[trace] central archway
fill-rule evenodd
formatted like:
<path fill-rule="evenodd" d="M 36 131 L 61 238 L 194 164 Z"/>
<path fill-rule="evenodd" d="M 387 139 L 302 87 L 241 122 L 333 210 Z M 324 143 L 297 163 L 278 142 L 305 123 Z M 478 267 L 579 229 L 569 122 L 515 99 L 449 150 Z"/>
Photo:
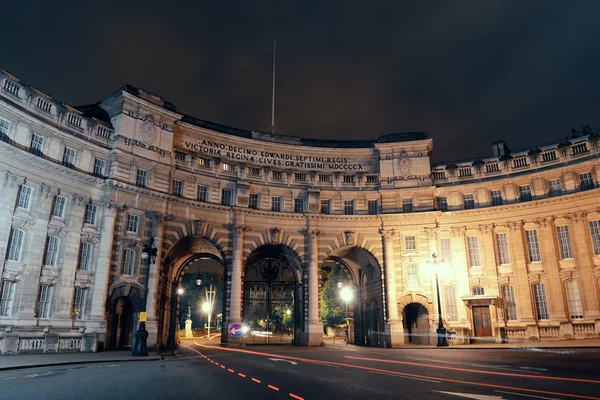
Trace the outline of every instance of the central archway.
<path fill-rule="evenodd" d="M 403 314 L 404 328 L 407 333 L 408 343 L 413 344 L 430 345 L 430 332 L 429 315 L 426 307 L 419 303 L 409 303 L 404 307 Z"/>

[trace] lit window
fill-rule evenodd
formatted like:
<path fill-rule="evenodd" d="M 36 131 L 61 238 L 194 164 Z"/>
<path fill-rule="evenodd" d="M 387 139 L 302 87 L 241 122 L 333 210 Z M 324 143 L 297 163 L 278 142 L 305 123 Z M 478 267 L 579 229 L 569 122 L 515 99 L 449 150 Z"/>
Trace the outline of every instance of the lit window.
<path fill-rule="evenodd" d="M 507 321 L 512 321 L 517 320 L 517 314 L 516 297 L 514 291 L 514 287 L 510 285 L 504 285 L 503 288 L 503 298 L 504 302 L 505 316 Z"/>
<path fill-rule="evenodd" d="M 468 236 L 468 244 L 470 264 L 472 266 L 481 266 L 482 264 L 479 243 L 479 236 Z"/>
<path fill-rule="evenodd" d="M 11 311 L 13 302 L 15 287 L 15 282 L 10 281 L 6 280 L 2 280 L 0 288 L 0 317 L 5 317 L 10 316 Z"/>
<path fill-rule="evenodd" d="M 565 226 L 557 226 L 557 230 L 559 245 L 560 254 L 562 259 L 568 259 L 573 258 L 570 237 L 569 233 L 568 226 L 564 225 Z"/>
<path fill-rule="evenodd" d="M 451 239 L 449 238 L 441 238 L 440 241 L 441 252 L 442 260 L 451 268 L 453 267 L 452 262 L 452 256 Z"/>
<path fill-rule="evenodd" d="M 135 215 L 129 215 L 128 217 L 127 230 L 128 232 L 137 233 L 138 231 L 139 216 Z"/>
<path fill-rule="evenodd" d="M 405 250 L 408 251 L 416 251 L 416 241 L 415 236 L 411 235 L 407 236 L 405 236 Z"/>
<path fill-rule="evenodd" d="M 183 196 L 183 181 L 179 180 L 173 180 L 173 184 L 172 193 L 174 196 L 179 196 L 179 197 Z"/>
<path fill-rule="evenodd" d="M 88 243 L 89 242 L 84 242 L 81 246 L 80 252 L 79 265 L 79 269 L 85 271 L 89 270 L 91 264 L 92 250 L 92 244 Z"/>
<path fill-rule="evenodd" d="M 492 190 L 491 193 L 492 205 L 495 206 L 502 205 L 503 203 L 502 195 L 502 191 L 500 190 Z"/>
<path fill-rule="evenodd" d="M 475 207 L 474 195 L 472 194 L 466 194 L 463 196 L 464 208 L 467 209 L 474 209 Z"/>
<path fill-rule="evenodd" d="M 210 166 L 210 160 L 206 158 L 200 157 L 198 159 L 198 164 L 200 167 L 209 168 Z"/>
<path fill-rule="evenodd" d="M 56 266 L 57 262 L 57 258 L 59 242 L 59 238 L 52 236 L 47 238 L 45 253 L 44 256 L 44 265 L 49 266 Z"/>
<path fill-rule="evenodd" d="M 378 201 L 376 200 L 368 200 L 368 211 L 369 215 L 377 215 L 378 213 Z"/>
<path fill-rule="evenodd" d="M 251 193 L 249 196 L 249 208 L 254 209 L 258 209 L 259 201 L 259 195 L 257 194 Z"/>
<path fill-rule="evenodd" d="M 279 212 L 281 211 L 281 196 L 273 196 L 272 199 L 272 211 Z"/>
<path fill-rule="evenodd" d="M 305 211 L 305 205 L 304 198 L 295 198 L 294 201 L 294 212 L 297 213 L 304 213 Z"/>
<path fill-rule="evenodd" d="M 530 185 L 522 185 L 524 186 L 520 186 L 520 200 L 524 202 L 532 200 L 531 187 Z"/>
<path fill-rule="evenodd" d="M 222 163 L 222 170 L 228 172 L 235 172 L 236 168 L 235 169 L 235 165 L 227 163 Z"/>
<path fill-rule="evenodd" d="M 530 261 L 531 262 L 541 262 L 541 255 L 539 245 L 537 230 L 526 230 L 526 236 Z"/>
<path fill-rule="evenodd" d="M 590 221 L 589 223 L 592 240 L 593 247 L 594 251 L 594 255 L 600 255 L 600 220 L 595 220 L 597 221 Z"/>
<path fill-rule="evenodd" d="M 545 284 L 540 283 L 536 283 L 534 286 L 534 295 L 537 317 L 540 320 L 546 320 L 550 319 L 550 316 L 547 299 Z"/>
<path fill-rule="evenodd" d="M 123 270 L 123 274 L 126 275 L 134 275 L 135 267 L 136 256 L 136 252 L 134 249 L 128 248 L 129 249 L 125 249 L 124 255 Z"/>
<path fill-rule="evenodd" d="M 354 213 L 354 200 L 345 200 L 344 203 L 344 214 L 347 215 L 353 215 Z"/>
<path fill-rule="evenodd" d="M 209 201 L 208 200 L 208 187 L 205 185 L 198 185 L 198 189 L 197 194 L 198 201 L 205 202 Z"/>
<path fill-rule="evenodd" d="M 507 233 L 500 233 L 496 235 L 499 258 L 500 264 L 510 264 L 511 262 L 510 254 L 509 249 L 508 237 Z"/>
<path fill-rule="evenodd" d="M 231 206 L 233 201 L 233 191 L 230 189 L 223 189 L 222 192 L 222 205 L 229 206 Z"/>
<path fill-rule="evenodd" d="M 444 289 L 444 300 L 446 315 L 446 319 L 449 321 L 458 321 L 458 310 L 456 298 L 455 287 L 448 287 Z"/>
<path fill-rule="evenodd" d="M 48 285 L 40 285 L 39 290 L 38 313 L 38 317 L 46 320 L 49 316 L 50 310 L 50 304 L 52 292 L 52 287 Z"/>
<path fill-rule="evenodd" d="M 29 209 L 32 189 L 28 186 L 24 185 L 20 185 L 19 187 L 18 196 L 18 207 L 21 208 L 25 209 Z"/>
<path fill-rule="evenodd" d="M 53 207 L 52 215 L 56 217 L 63 218 L 64 216 L 64 211 L 66 202 L 66 198 L 62 196 L 55 196 Z"/>
<path fill-rule="evenodd" d="M 73 312 L 77 320 L 82 320 L 84 315 L 86 298 L 86 290 L 82 288 L 75 288 L 73 304 Z"/>
<path fill-rule="evenodd" d="M 70 168 L 74 168 L 75 164 L 76 155 L 76 151 L 73 149 L 66 147 L 64 149 L 62 163 L 65 166 Z"/>
<path fill-rule="evenodd" d="M 578 282 L 573 280 L 569 280 L 565 282 L 566 288 L 568 303 L 571 319 L 583 319 L 583 310 L 580 293 Z"/>
<path fill-rule="evenodd" d="M 144 188 L 146 188 L 148 184 L 148 170 L 139 169 L 137 170 L 136 181 L 136 186 Z"/>
<path fill-rule="evenodd" d="M 97 206 L 92 204 L 87 204 L 86 209 L 85 218 L 85 222 L 86 224 L 95 225 L 96 221 Z"/>
<path fill-rule="evenodd" d="M 23 245 L 24 231 L 17 228 L 13 228 L 9 240 L 9 246 L 8 244 L 9 249 L 8 260 L 13 261 L 20 261 L 21 250 Z"/>

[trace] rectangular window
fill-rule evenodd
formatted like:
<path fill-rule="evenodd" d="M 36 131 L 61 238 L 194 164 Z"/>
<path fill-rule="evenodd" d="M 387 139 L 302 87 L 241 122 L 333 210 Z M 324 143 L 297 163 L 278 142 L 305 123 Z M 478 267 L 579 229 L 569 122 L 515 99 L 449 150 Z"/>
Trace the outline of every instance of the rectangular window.
<path fill-rule="evenodd" d="M 20 261 L 20 258 L 23 241 L 24 235 L 24 231 L 17 228 L 13 228 L 10 235 L 9 240 L 9 247 L 8 260 L 13 261 Z"/>
<path fill-rule="evenodd" d="M 208 200 L 208 187 L 205 185 L 198 185 L 197 192 L 197 197 L 198 201 L 205 202 L 209 201 Z"/>
<path fill-rule="evenodd" d="M 55 196 L 54 201 L 52 215 L 55 217 L 63 218 L 64 217 L 64 213 L 66 201 L 66 198 L 62 196 Z"/>
<path fill-rule="evenodd" d="M 96 158 L 94 162 L 94 165 L 93 174 L 98 177 L 104 177 L 104 175 L 105 161 L 101 159 Z"/>
<path fill-rule="evenodd" d="M 54 236 L 47 237 L 46 246 L 44 257 L 44 266 L 57 266 L 57 257 L 58 253 L 59 239 Z"/>
<path fill-rule="evenodd" d="M 183 196 L 183 181 L 179 180 L 173 180 L 172 194 L 179 197 Z"/>
<path fill-rule="evenodd" d="M 451 239 L 449 238 L 441 238 L 440 240 L 441 256 L 442 260 L 451 268 L 453 267 L 452 260 L 452 256 Z"/>
<path fill-rule="evenodd" d="M 571 319 L 584 319 L 583 310 L 580 293 L 578 282 L 573 280 L 567 280 L 566 283 L 566 288 L 568 303 Z"/>
<path fill-rule="evenodd" d="M 201 157 L 199 157 L 198 160 L 198 166 L 206 168 L 209 168 L 210 166 L 210 159 L 205 158 Z"/>
<path fill-rule="evenodd" d="M 295 181 L 298 181 L 303 182 L 307 181 L 307 174 L 305 173 L 295 173 Z"/>
<path fill-rule="evenodd" d="M 482 266 L 482 264 L 479 243 L 479 236 L 468 236 L 468 244 L 470 264 L 472 266 Z"/>
<path fill-rule="evenodd" d="M 511 262 L 510 254 L 509 250 L 508 235 L 507 233 L 500 233 L 496 234 L 497 244 L 500 264 L 510 264 Z"/>
<path fill-rule="evenodd" d="M 137 233 L 138 231 L 139 216 L 135 215 L 129 215 L 128 218 L 127 230 L 128 232 Z"/>
<path fill-rule="evenodd" d="M 283 171 L 272 171 L 272 179 L 275 180 L 283 180 Z"/>
<path fill-rule="evenodd" d="M 134 249 L 128 248 L 129 249 L 125 249 L 124 255 L 123 268 L 123 274 L 126 275 L 134 275 L 135 269 L 136 253 Z"/>
<path fill-rule="evenodd" d="M 272 211 L 279 212 L 281 211 L 281 200 L 282 200 L 281 196 L 273 196 L 272 199 Z"/>
<path fill-rule="evenodd" d="M 475 207 L 474 195 L 472 194 L 466 194 L 463 196 L 464 208 L 467 209 L 474 209 Z"/>
<path fill-rule="evenodd" d="M 319 174 L 319 176 L 318 181 L 322 183 L 328 183 L 332 182 L 332 175 Z"/>
<path fill-rule="evenodd" d="M 523 202 L 530 201 L 532 200 L 531 187 L 530 185 L 522 185 L 524 186 L 520 186 L 520 200 Z"/>
<path fill-rule="evenodd" d="M 233 190 L 229 189 L 222 189 L 222 205 L 229 206 L 231 206 L 233 203 Z"/>
<path fill-rule="evenodd" d="M 343 183 L 349 184 L 350 183 L 354 183 L 355 181 L 355 176 L 353 175 L 343 175 Z"/>
<path fill-rule="evenodd" d="M 146 188 L 148 185 L 148 170 L 139 169 L 137 170 L 136 181 L 136 186 L 143 187 L 141 188 Z"/>
<path fill-rule="evenodd" d="M 305 205 L 304 198 L 295 198 L 294 201 L 294 212 L 297 213 L 304 213 L 305 211 Z"/>
<path fill-rule="evenodd" d="M 326 200 L 321 200 L 321 214 L 330 214 L 330 200 L 328 199 Z"/>
<path fill-rule="evenodd" d="M 86 294 L 87 290 L 77 287 L 76 287 L 74 292 L 73 309 L 73 313 L 77 320 L 82 320 L 84 315 L 85 308 Z"/>
<path fill-rule="evenodd" d="M 45 141 L 44 137 L 38 134 L 34 133 L 31 140 L 30 147 L 30 152 L 38 156 L 44 156 L 43 152 L 44 142 Z"/>
<path fill-rule="evenodd" d="M 493 190 L 491 191 L 491 195 L 492 205 L 494 206 L 503 205 L 502 192 L 501 190 Z"/>
<path fill-rule="evenodd" d="M 562 194 L 562 187 L 560 179 L 554 179 L 549 181 L 550 189 L 550 196 L 558 196 Z"/>
<path fill-rule="evenodd" d="M 222 170 L 228 172 L 235 172 L 236 168 L 235 169 L 235 165 L 227 163 L 223 162 L 225 163 L 222 163 Z"/>
<path fill-rule="evenodd" d="M 92 244 L 87 242 L 83 242 L 81 246 L 80 252 L 79 265 L 79 269 L 85 271 L 89 270 L 91 264 L 92 250 Z"/>
<path fill-rule="evenodd" d="M 546 320 L 550 319 L 550 317 L 547 299 L 545 284 L 540 283 L 536 283 L 534 286 L 534 294 L 535 302 L 537 317 L 540 320 Z"/>
<path fill-rule="evenodd" d="M 565 226 L 557 226 L 557 233 L 558 237 L 560 254 L 562 259 L 568 259 L 573 258 L 570 238 L 568 226 L 564 225 Z"/>
<path fill-rule="evenodd" d="M 86 209 L 85 218 L 85 222 L 86 224 L 95 225 L 96 221 L 97 206 L 92 204 L 87 204 Z"/>
<path fill-rule="evenodd" d="M 21 208 L 25 209 L 29 209 L 32 189 L 28 186 L 24 185 L 20 185 L 19 187 L 18 198 L 18 207 Z"/>
<path fill-rule="evenodd" d="M 378 213 L 378 201 L 376 200 L 368 200 L 368 211 L 369 215 L 377 215 Z"/>
<path fill-rule="evenodd" d="M 366 183 L 371 184 L 377 183 L 378 181 L 378 175 L 366 175 Z"/>
<path fill-rule="evenodd" d="M 517 312 L 516 297 L 514 291 L 514 287 L 510 285 L 505 285 L 507 286 L 503 286 L 503 296 L 505 312 L 505 317 L 507 321 L 512 321 L 517 320 Z"/>
<path fill-rule="evenodd" d="M 600 256 L 600 220 L 595 220 L 597 221 L 590 221 L 589 223 L 592 240 L 593 247 L 594 251 L 594 255 L 598 256 L 599 254 Z"/>
<path fill-rule="evenodd" d="M 354 213 L 354 200 L 345 200 L 344 203 L 344 214 L 347 215 L 353 215 Z"/>
<path fill-rule="evenodd" d="M 416 251 L 416 241 L 415 236 L 411 235 L 407 235 L 409 236 L 405 236 L 405 250 L 408 251 Z"/>
<path fill-rule="evenodd" d="M 256 167 L 249 167 L 248 170 L 248 174 L 249 176 L 258 177 L 260 176 L 261 169 Z"/>
<path fill-rule="evenodd" d="M 52 287 L 48 285 L 40 285 L 39 290 L 38 314 L 38 318 L 46 319 L 49 317 L 50 311 L 50 304 L 52 292 Z"/>
<path fill-rule="evenodd" d="M 257 194 L 251 193 L 249 196 L 249 208 L 254 209 L 258 209 L 259 201 L 259 195 Z"/>
<path fill-rule="evenodd" d="M 403 213 L 410 213 L 413 211 L 413 207 L 412 200 L 411 198 L 403 198 Z"/>
<path fill-rule="evenodd" d="M 418 267 L 415 263 L 411 263 L 407 266 L 406 270 L 407 272 L 407 280 L 408 286 L 413 288 L 419 286 L 419 280 Z"/>
<path fill-rule="evenodd" d="M 70 168 L 75 168 L 76 151 L 73 149 L 66 147 L 65 146 L 64 150 L 62 162 L 63 165 Z"/>
<path fill-rule="evenodd" d="M 587 173 L 580 174 L 580 189 L 583 190 L 589 190 L 594 188 L 594 184 L 592 174 L 591 172 L 585 172 Z"/>
<path fill-rule="evenodd" d="M 458 321 L 458 310 L 456 298 L 455 287 L 449 287 L 444 290 L 444 299 L 446 315 L 446 319 L 449 321 Z"/>
<path fill-rule="evenodd" d="M 437 197 L 437 207 L 439 211 L 448 211 L 447 197 Z"/>
<path fill-rule="evenodd" d="M 7 141 L 8 141 L 9 137 L 8 135 L 10 130 L 10 122 L 4 119 L 0 118 L 0 140 Z"/>
<path fill-rule="evenodd" d="M 15 286 L 15 282 L 10 281 L 6 280 L 2 280 L 0 288 L 0 317 L 5 317 L 10 316 L 14 296 Z"/>
<path fill-rule="evenodd" d="M 526 235 L 528 250 L 530 262 L 541 262 L 541 255 L 539 245 L 537 230 L 527 230 Z"/>

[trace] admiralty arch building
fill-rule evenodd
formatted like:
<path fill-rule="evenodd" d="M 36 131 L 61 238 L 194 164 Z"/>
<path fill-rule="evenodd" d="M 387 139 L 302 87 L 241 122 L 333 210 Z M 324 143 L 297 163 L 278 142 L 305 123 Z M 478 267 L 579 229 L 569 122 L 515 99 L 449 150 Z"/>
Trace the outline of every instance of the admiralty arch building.
<path fill-rule="evenodd" d="M 227 127 L 179 113 L 173 104 L 142 89 L 126 86 L 95 104 L 75 107 L 62 103 L 0 69 L 0 315 L 0 355 L 24 352 L 101 351 L 130 345 L 139 321 L 146 319 L 149 347 L 174 345 L 179 331 L 180 298 L 177 291 L 187 267 L 202 260 L 218 265 L 223 275 L 221 341 L 232 346 L 250 339 L 229 334 L 233 324 L 243 324 L 276 301 L 287 300 L 293 325 L 288 333 L 289 343 L 313 346 L 323 342 L 320 302 L 323 269 L 341 266 L 355 295 L 349 305 L 352 318 L 349 340 L 358 345 L 394 347 L 434 343 L 440 317 L 451 345 L 487 340 L 497 342 L 598 338 L 600 334 L 600 136 L 594 128 L 558 133 L 545 144 L 514 152 L 502 142 L 493 143 L 491 156 L 435 165 L 430 162 L 434 142 L 423 133 L 397 133 L 363 141 L 337 141 L 308 139 Z"/>

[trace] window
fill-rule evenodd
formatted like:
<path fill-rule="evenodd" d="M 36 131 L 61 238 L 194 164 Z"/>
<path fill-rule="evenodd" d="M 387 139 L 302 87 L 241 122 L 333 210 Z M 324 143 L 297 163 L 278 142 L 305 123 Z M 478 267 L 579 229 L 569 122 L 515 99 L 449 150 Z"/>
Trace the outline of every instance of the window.
<path fill-rule="evenodd" d="M 524 186 L 520 186 L 520 200 L 523 202 L 530 201 L 532 200 L 531 187 L 530 185 L 522 185 Z"/>
<path fill-rule="evenodd" d="M 368 211 L 369 215 L 377 215 L 378 213 L 378 201 L 376 200 L 368 200 Z"/>
<path fill-rule="evenodd" d="M 54 201 L 52 215 L 56 217 L 62 218 L 64 217 L 64 213 L 66 201 L 66 198 L 62 196 L 55 196 Z"/>
<path fill-rule="evenodd" d="M 583 319 L 583 310 L 580 293 L 579 289 L 578 282 L 573 280 L 568 280 L 565 284 L 566 288 L 569 310 L 571 319 Z"/>
<path fill-rule="evenodd" d="M 534 286 L 534 295 L 536 310 L 537 318 L 540 320 L 546 320 L 550 319 L 550 317 L 547 299 L 545 284 L 540 283 L 536 283 Z"/>
<path fill-rule="evenodd" d="M 76 287 L 74 293 L 73 308 L 73 312 L 77 320 L 82 320 L 84 315 L 86 295 L 86 290 L 82 288 Z"/>
<path fill-rule="evenodd" d="M 500 264 L 510 264 L 511 262 L 510 254 L 509 250 L 508 235 L 507 233 L 500 233 L 496 234 L 497 244 Z"/>
<path fill-rule="evenodd" d="M 209 168 L 210 166 L 210 160 L 206 158 L 200 157 L 198 159 L 198 166 L 206 168 Z"/>
<path fill-rule="evenodd" d="M 319 175 L 318 181 L 324 183 L 322 182 L 326 182 L 328 183 L 332 182 L 332 175 L 328 175 L 320 174 Z"/>
<path fill-rule="evenodd" d="M 232 204 L 233 196 L 233 190 L 229 189 L 222 189 L 222 205 L 229 206 L 233 205 Z"/>
<path fill-rule="evenodd" d="M 173 180 L 173 184 L 172 193 L 173 195 L 181 197 L 183 194 L 183 181 L 179 180 Z"/>
<path fill-rule="evenodd" d="M 303 182 L 307 181 L 307 174 L 305 173 L 295 173 L 295 181 L 298 181 Z"/>
<path fill-rule="evenodd" d="M 260 168 L 254 167 L 249 167 L 248 170 L 248 174 L 249 176 L 258 177 L 260 176 L 260 172 L 261 172 Z"/>
<path fill-rule="evenodd" d="M 560 179 L 552 179 L 554 180 L 550 180 L 549 185 L 550 183 L 550 196 L 558 196 L 562 194 L 562 188 Z"/>
<path fill-rule="evenodd" d="M 4 141 L 8 141 L 8 136 L 10 129 L 10 122 L 1 118 L 0 119 L 0 139 Z"/>
<path fill-rule="evenodd" d="M 58 249 L 59 243 L 59 239 L 53 236 L 47 237 L 46 246 L 44 257 L 44 265 L 49 266 L 56 266 L 57 262 Z"/>
<path fill-rule="evenodd" d="M 595 220 L 597 221 L 590 221 L 589 223 L 591 234 L 593 247 L 594 251 L 594 255 L 600 255 L 600 220 Z"/>
<path fill-rule="evenodd" d="M 451 268 L 452 268 L 452 256 L 451 239 L 449 238 L 441 238 L 440 240 L 441 256 L 442 260 Z"/>
<path fill-rule="evenodd" d="M 123 272 L 124 275 L 134 275 L 135 267 L 136 256 L 136 252 L 134 249 L 128 248 L 126 248 L 124 253 Z"/>
<path fill-rule="evenodd" d="M 570 237 L 569 233 L 568 226 L 564 225 L 565 226 L 557 226 L 557 230 L 559 245 L 560 254 L 562 259 L 568 259 L 573 258 Z"/>
<path fill-rule="evenodd" d="M 366 175 L 366 183 L 370 184 L 377 183 L 378 181 L 378 175 Z"/>
<path fill-rule="evenodd" d="M 530 262 L 541 262 L 541 255 L 539 245 L 537 230 L 526 230 L 526 236 L 529 256 Z"/>
<path fill-rule="evenodd" d="M 343 183 L 348 183 L 346 184 L 354 183 L 355 181 L 355 176 L 353 175 L 343 175 Z"/>
<path fill-rule="evenodd" d="M 479 242 L 479 236 L 468 236 L 468 244 L 470 264 L 472 266 L 482 266 L 480 251 Z"/>
<path fill-rule="evenodd" d="M 67 147 L 65 147 L 63 155 L 62 164 L 67 167 L 72 168 L 74 168 L 75 164 L 76 152 L 75 150 Z"/>
<path fill-rule="evenodd" d="M 43 156 L 44 138 L 44 137 L 38 134 L 34 133 L 31 140 L 30 147 L 30 152 L 38 156 Z"/>
<path fill-rule="evenodd" d="M 297 213 L 305 213 L 304 198 L 295 198 L 294 201 L 294 212 Z"/>
<path fill-rule="evenodd" d="M 503 288 L 503 297 L 504 303 L 505 317 L 507 321 L 513 321 L 518 319 L 517 314 L 516 297 L 514 291 L 514 287 L 510 285 L 504 285 Z"/>
<path fill-rule="evenodd" d="M 139 216 L 135 215 L 128 215 L 127 232 L 137 233 L 138 231 Z"/>
<path fill-rule="evenodd" d="M 92 204 L 87 204 L 86 209 L 85 218 L 85 222 L 86 224 L 95 225 L 96 221 L 97 206 Z"/>
<path fill-rule="evenodd" d="M 13 228 L 9 240 L 9 246 L 8 244 L 9 249 L 8 260 L 15 261 L 20 261 L 20 258 L 23 241 L 24 235 L 24 231 L 17 228 Z"/>
<path fill-rule="evenodd" d="M 38 313 L 39 318 L 45 319 L 49 317 L 50 305 L 51 298 L 52 292 L 52 287 L 48 285 L 40 285 L 39 290 Z"/>
<path fill-rule="evenodd" d="M 403 213 L 409 213 L 413 211 L 412 199 L 410 198 L 403 198 Z"/>
<path fill-rule="evenodd" d="M 407 266 L 407 280 L 408 286 L 413 288 L 419 286 L 418 268 L 416 264 L 412 263 Z"/>
<path fill-rule="evenodd" d="M 222 163 L 222 170 L 228 172 L 235 172 L 236 168 L 235 169 L 235 165 L 227 163 Z"/>
<path fill-rule="evenodd" d="M 446 318 L 449 321 L 458 321 L 458 310 L 457 306 L 455 288 L 453 287 L 448 287 L 444 289 L 444 302 L 445 306 Z"/>
<path fill-rule="evenodd" d="M 594 188 L 594 184 L 592 174 L 591 172 L 585 172 L 587 173 L 580 174 L 580 189 L 583 190 L 589 190 Z"/>
<path fill-rule="evenodd" d="M 467 194 L 463 195 L 464 208 L 467 209 L 474 209 L 475 207 L 474 195 L 472 194 Z"/>
<path fill-rule="evenodd" d="M 345 200 L 344 203 L 344 214 L 347 215 L 353 215 L 354 213 L 354 200 Z"/>
<path fill-rule="evenodd" d="M 437 207 L 439 211 L 448 211 L 447 197 L 437 197 Z"/>
<path fill-rule="evenodd" d="M 272 211 L 279 212 L 281 211 L 281 196 L 273 196 L 272 199 Z"/>
<path fill-rule="evenodd" d="M 330 200 L 328 199 L 326 200 L 321 200 L 321 211 L 320 209 L 321 214 L 330 214 Z"/>
<path fill-rule="evenodd" d="M 494 206 L 503 205 L 502 192 L 501 190 L 493 190 L 491 191 L 491 195 L 492 205 Z"/>
<path fill-rule="evenodd" d="M 81 246 L 79 260 L 79 269 L 85 271 L 89 270 L 91 264 L 92 252 L 92 244 L 87 242 L 83 242 Z"/>
<path fill-rule="evenodd" d="M 0 317 L 5 317 L 10 316 L 14 296 L 15 286 L 15 282 L 10 281 L 6 280 L 2 280 L 0 288 Z"/>
<path fill-rule="evenodd" d="M 479 286 L 475 286 L 477 287 L 473 287 L 472 290 L 473 296 L 483 296 L 485 295 L 485 291 L 483 287 Z"/>
<path fill-rule="evenodd" d="M 198 185 L 197 193 L 197 197 L 198 201 L 205 202 L 209 201 L 208 200 L 208 187 L 205 185 Z"/>
<path fill-rule="evenodd" d="M 24 185 L 20 185 L 19 187 L 18 196 L 18 207 L 21 208 L 25 209 L 29 209 L 32 189 L 28 186 Z"/>
<path fill-rule="evenodd" d="M 277 180 L 283 180 L 283 171 L 272 171 L 272 179 Z"/>
<path fill-rule="evenodd" d="M 136 181 L 136 186 L 143 187 L 141 188 L 146 188 L 148 185 L 148 170 L 139 169 L 137 170 Z"/>
<path fill-rule="evenodd" d="M 94 167 L 93 174 L 96 176 L 100 177 L 104 177 L 104 173 L 105 161 L 101 159 L 96 158 L 94 162 Z"/>
<path fill-rule="evenodd" d="M 416 251 L 416 240 L 414 235 L 409 235 L 404 237 L 405 241 L 405 251 Z"/>
<path fill-rule="evenodd" d="M 258 209 L 259 199 L 259 195 L 257 194 L 251 193 L 249 196 L 249 208 L 254 209 Z"/>

